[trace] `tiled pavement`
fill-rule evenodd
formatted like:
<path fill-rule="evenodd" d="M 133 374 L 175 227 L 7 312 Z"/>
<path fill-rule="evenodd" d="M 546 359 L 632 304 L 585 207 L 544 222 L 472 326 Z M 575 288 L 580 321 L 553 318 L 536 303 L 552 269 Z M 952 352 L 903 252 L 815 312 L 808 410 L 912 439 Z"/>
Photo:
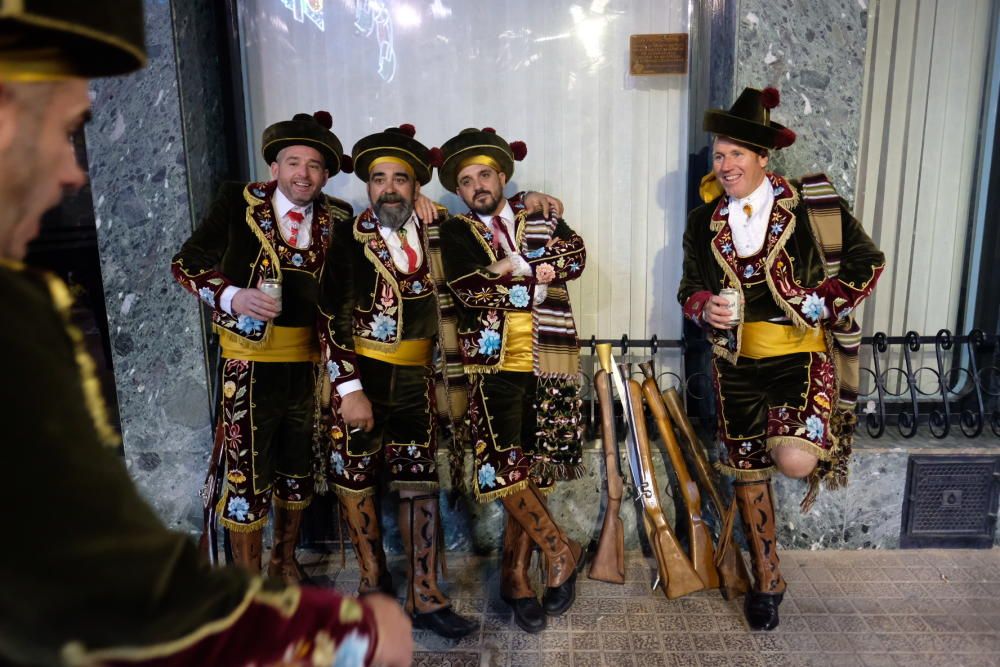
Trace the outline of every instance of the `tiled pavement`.
<path fill-rule="evenodd" d="M 622 586 L 580 579 L 577 601 L 566 616 L 550 619 L 547 631 L 533 636 L 514 627 L 509 610 L 497 597 L 498 564 L 495 558 L 453 557 L 449 561 L 448 591 L 458 611 L 482 621 L 480 632 L 457 643 L 418 630 L 414 665 L 455 667 L 604 666 L 622 667 L 701 666 L 924 666 L 967 667 L 1000 664 L 1000 551 L 940 550 L 863 551 L 781 551 L 782 569 L 790 587 L 781 606 L 781 625 L 771 633 L 747 631 L 739 601 L 725 602 L 717 591 L 700 592 L 671 602 L 659 591 L 649 591 L 653 564 L 637 552 L 627 554 L 627 582 Z M 348 568 L 340 571 L 340 556 L 321 558 L 308 569 L 339 588 L 353 591 L 358 581 L 348 553 Z M 397 560 L 390 565 L 401 590 L 404 562 Z"/>

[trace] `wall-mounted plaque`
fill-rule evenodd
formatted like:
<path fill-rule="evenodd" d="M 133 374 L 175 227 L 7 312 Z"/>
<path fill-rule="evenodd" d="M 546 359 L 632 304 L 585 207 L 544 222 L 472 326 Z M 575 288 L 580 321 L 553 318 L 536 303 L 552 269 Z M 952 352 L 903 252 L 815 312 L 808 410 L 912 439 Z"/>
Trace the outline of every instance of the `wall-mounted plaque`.
<path fill-rule="evenodd" d="M 630 53 L 630 74 L 634 76 L 642 76 L 666 74 L 683 74 L 687 72 L 688 33 L 670 33 L 668 34 L 639 34 L 631 35 L 629 43 Z"/>

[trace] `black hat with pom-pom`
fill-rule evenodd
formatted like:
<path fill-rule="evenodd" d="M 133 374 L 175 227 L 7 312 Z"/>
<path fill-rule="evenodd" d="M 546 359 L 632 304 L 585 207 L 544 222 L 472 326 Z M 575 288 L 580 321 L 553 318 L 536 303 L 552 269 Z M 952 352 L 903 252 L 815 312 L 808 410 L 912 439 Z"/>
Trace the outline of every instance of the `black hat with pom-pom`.
<path fill-rule="evenodd" d="M 291 120 L 275 123 L 264 130 L 262 138 L 262 155 L 268 164 L 275 162 L 280 151 L 288 146 L 301 145 L 316 149 L 324 156 L 330 178 L 341 171 L 349 174 L 353 168 L 353 163 L 350 157 L 343 154 L 343 148 L 341 142 L 331 130 L 332 118 L 328 111 L 318 111 L 313 114 L 298 113 Z"/>
<path fill-rule="evenodd" d="M 466 167 L 473 164 L 483 164 L 505 174 L 508 182 L 514 173 L 514 162 L 522 160 L 528 151 L 523 141 L 516 141 L 510 144 L 496 133 L 495 129 L 487 127 L 482 129 L 468 128 L 449 140 L 441 147 L 442 155 L 442 163 L 438 170 L 439 180 L 446 189 L 453 192 L 457 189 L 457 176 Z"/>
<path fill-rule="evenodd" d="M 440 164 L 435 157 L 440 153 L 434 153 L 414 138 L 416 130 L 413 125 L 404 124 L 400 126 L 388 128 L 381 132 L 369 135 L 361 139 L 353 146 L 352 153 L 356 176 L 364 182 L 368 182 L 372 171 L 372 167 L 381 162 L 390 161 L 401 164 L 409 169 L 413 178 L 423 186 L 430 182 L 432 169 Z"/>
<path fill-rule="evenodd" d="M 797 137 L 793 131 L 771 120 L 769 112 L 780 104 L 780 95 L 777 89 L 770 87 L 761 90 L 746 87 L 729 110 L 713 109 L 704 112 L 703 130 L 728 137 L 742 143 L 765 149 L 780 149 L 792 145 Z"/>

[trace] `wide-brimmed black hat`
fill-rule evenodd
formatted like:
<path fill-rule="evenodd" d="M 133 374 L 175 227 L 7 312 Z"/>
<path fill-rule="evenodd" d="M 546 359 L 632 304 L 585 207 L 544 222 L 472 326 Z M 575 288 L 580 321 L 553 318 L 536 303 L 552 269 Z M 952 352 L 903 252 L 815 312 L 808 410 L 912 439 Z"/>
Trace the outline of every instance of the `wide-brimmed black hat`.
<path fill-rule="evenodd" d="M 514 173 L 514 161 L 521 161 L 525 156 L 527 151 L 525 143 L 519 140 L 509 144 L 490 127 L 481 129 L 467 128 L 441 146 L 442 156 L 442 163 L 438 170 L 439 180 L 446 189 L 453 192 L 457 189 L 457 177 L 459 172 L 470 164 L 485 164 L 505 174 L 508 182 Z"/>
<path fill-rule="evenodd" d="M 278 122 L 266 128 L 262 136 L 262 154 L 268 164 L 275 162 L 280 151 L 286 147 L 298 145 L 307 146 L 315 149 L 323 155 L 330 177 L 341 171 L 348 173 L 352 171 L 353 163 L 350 157 L 343 154 L 343 148 L 340 141 L 332 131 L 332 117 L 327 111 L 318 111 L 313 114 L 298 113 L 291 120 Z"/>
<path fill-rule="evenodd" d="M 703 126 L 705 131 L 731 138 L 739 142 L 766 149 L 780 149 L 791 145 L 797 139 L 794 132 L 770 119 L 770 111 L 780 103 L 780 94 L 776 88 L 765 88 L 763 91 L 746 87 L 729 110 L 712 109 L 705 112 Z"/>
<path fill-rule="evenodd" d="M 415 129 L 413 125 L 404 124 L 400 126 L 388 128 L 381 132 L 369 135 L 358 141 L 352 149 L 352 155 L 356 177 L 368 183 L 372 165 L 387 158 L 401 161 L 410 167 L 416 180 L 423 186 L 430 181 L 432 168 L 439 165 L 441 161 L 441 149 L 431 150 L 415 139 Z"/>
<path fill-rule="evenodd" d="M 146 65 L 143 7 L 140 0 L 91 0 L 87 2 L 70 2 L 63 0 L 0 0 L 0 80 L 34 82 L 57 80 L 71 77 L 90 78 L 125 74 Z"/>

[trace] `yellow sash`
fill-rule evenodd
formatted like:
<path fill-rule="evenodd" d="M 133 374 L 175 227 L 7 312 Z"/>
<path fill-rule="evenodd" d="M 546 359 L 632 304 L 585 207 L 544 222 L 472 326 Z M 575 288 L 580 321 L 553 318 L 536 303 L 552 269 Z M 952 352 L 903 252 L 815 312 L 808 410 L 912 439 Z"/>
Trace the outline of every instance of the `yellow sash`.
<path fill-rule="evenodd" d="M 743 326 L 740 356 L 755 359 L 759 359 L 804 352 L 826 352 L 826 344 L 823 330 L 818 328 L 802 330 L 792 326 L 768 322 L 746 322 Z"/>
<path fill-rule="evenodd" d="M 403 366 L 426 366 L 432 363 L 432 339 L 427 338 L 400 341 L 399 345 L 395 351 L 389 352 L 363 347 L 363 343 L 355 338 L 356 354 L 388 363 Z"/>
<path fill-rule="evenodd" d="M 319 361 L 319 352 L 318 337 L 315 329 L 311 327 L 283 327 L 272 324 L 268 339 L 262 347 L 251 349 L 240 345 L 224 336 L 220 337 L 223 358 L 261 362 L 286 362 Z"/>
<path fill-rule="evenodd" d="M 513 312 L 507 314 L 506 325 L 506 344 L 502 363 L 500 369 L 506 371 L 529 372 L 533 370 L 533 362 L 532 349 L 533 345 L 532 332 L 532 313 Z"/>

